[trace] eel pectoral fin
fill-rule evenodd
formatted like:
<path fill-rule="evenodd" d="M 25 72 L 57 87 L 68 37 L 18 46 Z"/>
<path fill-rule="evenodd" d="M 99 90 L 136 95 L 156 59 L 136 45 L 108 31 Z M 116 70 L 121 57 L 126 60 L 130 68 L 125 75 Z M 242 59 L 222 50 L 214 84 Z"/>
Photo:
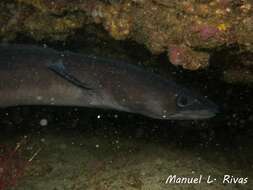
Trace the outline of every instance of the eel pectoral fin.
<path fill-rule="evenodd" d="M 63 63 L 55 63 L 57 64 L 52 64 L 48 66 L 49 70 L 53 71 L 55 73 L 61 77 L 74 85 L 84 89 L 87 90 L 92 90 L 92 88 L 88 87 L 89 86 L 85 83 L 81 81 L 74 76 L 70 74 Z"/>

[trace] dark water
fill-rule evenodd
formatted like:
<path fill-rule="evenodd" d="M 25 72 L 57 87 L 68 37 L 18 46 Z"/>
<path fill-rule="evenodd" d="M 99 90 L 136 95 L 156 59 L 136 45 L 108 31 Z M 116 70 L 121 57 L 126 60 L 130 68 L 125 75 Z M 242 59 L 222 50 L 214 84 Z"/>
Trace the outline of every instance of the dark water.
<path fill-rule="evenodd" d="M 252 189 L 253 172 L 252 152 L 253 132 L 252 126 L 253 120 L 253 88 L 248 86 L 227 84 L 223 82 L 219 64 L 221 53 L 215 52 L 211 60 L 211 67 L 206 70 L 198 72 L 184 71 L 169 64 L 165 55 L 153 56 L 143 47 L 131 42 L 123 42 L 113 41 L 108 37 L 102 40 L 93 35 L 88 33 L 80 40 L 78 32 L 75 39 L 70 39 L 65 42 L 35 42 L 40 45 L 46 44 L 57 49 L 67 49 L 73 51 L 104 55 L 108 57 L 124 59 L 137 62 L 145 69 L 151 70 L 167 78 L 172 78 L 187 87 L 197 90 L 219 105 L 221 112 L 217 117 L 202 121 L 159 121 L 137 115 L 107 110 L 63 107 L 19 107 L 0 110 L 1 144 L 12 147 L 26 136 L 26 141 L 23 146 L 24 152 L 20 159 L 28 159 L 38 148 L 42 150 L 26 169 L 25 174 L 21 176 L 14 188 L 21 189 L 152 189 Z M 228 174 L 239 177 L 248 177 L 248 184 L 224 184 L 220 181 L 212 185 L 204 183 L 196 185 L 171 185 L 165 184 L 165 179 L 171 174 L 181 176 L 214 175 L 221 180 L 223 175 Z M 34 44 L 33 40 L 22 37 L 15 42 Z"/>

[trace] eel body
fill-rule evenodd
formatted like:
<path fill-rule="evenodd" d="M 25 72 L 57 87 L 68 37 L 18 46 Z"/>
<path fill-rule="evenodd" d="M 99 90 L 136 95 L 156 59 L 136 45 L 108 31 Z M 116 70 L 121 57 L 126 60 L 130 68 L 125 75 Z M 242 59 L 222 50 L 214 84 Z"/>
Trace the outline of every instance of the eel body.
<path fill-rule="evenodd" d="M 61 52 L 50 48 L 46 48 L 29 45 L 0 45 L 0 107 L 4 107 L 28 105 L 44 105 L 67 106 L 93 107 L 107 109 L 112 109 L 140 114 L 157 119 L 204 119 L 214 116 L 217 112 L 217 106 L 205 98 L 193 93 L 172 81 L 163 79 L 159 76 L 144 70 L 134 65 L 115 60 L 108 59 L 94 56 L 90 56 L 69 52 Z"/>

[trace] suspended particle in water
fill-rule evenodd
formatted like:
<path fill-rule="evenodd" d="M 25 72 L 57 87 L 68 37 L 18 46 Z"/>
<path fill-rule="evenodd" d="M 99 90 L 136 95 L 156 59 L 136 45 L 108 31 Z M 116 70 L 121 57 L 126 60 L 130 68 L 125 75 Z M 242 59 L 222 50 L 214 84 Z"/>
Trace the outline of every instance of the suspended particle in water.
<path fill-rule="evenodd" d="M 53 104 L 51 105 L 55 104 L 55 99 L 56 98 L 52 97 L 50 99 L 50 104 Z"/>
<path fill-rule="evenodd" d="M 40 122 L 40 126 L 47 126 L 48 124 L 48 120 L 46 119 L 41 119 Z"/>
<path fill-rule="evenodd" d="M 44 98 L 41 96 L 37 96 L 36 99 L 40 101 Z"/>

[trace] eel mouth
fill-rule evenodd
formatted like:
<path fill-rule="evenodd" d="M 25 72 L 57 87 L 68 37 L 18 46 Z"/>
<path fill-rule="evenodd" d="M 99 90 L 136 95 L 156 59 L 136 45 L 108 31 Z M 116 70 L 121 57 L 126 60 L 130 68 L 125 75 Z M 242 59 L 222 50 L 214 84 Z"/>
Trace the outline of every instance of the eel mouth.
<path fill-rule="evenodd" d="M 177 113 L 172 114 L 167 117 L 169 119 L 182 120 L 186 120 L 190 119 L 193 120 L 208 119 L 213 117 L 217 115 L 220 112 L 216 109 L 209 109 L 205 110 L 193 110 L 181 111 Z"/>

